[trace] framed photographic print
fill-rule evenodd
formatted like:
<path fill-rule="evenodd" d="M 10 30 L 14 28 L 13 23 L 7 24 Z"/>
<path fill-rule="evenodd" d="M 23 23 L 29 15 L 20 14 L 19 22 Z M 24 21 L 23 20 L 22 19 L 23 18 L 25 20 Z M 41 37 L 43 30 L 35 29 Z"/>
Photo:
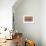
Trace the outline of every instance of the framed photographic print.
<path fill-rule="evenodd" d="M 23 18 L 23 22 L 26 23 L 34 23 L 34 16 L 30 15 L 24 15 Z"/>

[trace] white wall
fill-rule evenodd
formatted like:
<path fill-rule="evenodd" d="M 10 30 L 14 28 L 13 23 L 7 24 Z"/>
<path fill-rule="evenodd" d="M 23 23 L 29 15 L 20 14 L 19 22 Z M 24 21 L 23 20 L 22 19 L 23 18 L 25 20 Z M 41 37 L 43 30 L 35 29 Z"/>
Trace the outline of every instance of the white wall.
<path fill-rule="evenodd" d="M 46 46 L 46 0 L 41 0 L 41 34 L 42 42 L 42 46 Z"/>
<path fill-rule="evenodd" d="M 6 27 L 10 29 L 12 28 L 12 8 L 13 4 L 17 1 L 15 0 L 0 0 L 0 27 L 3 27 L 1 26 Z"/>
<path fill-rule="evenodd" d="M 25 38 L 28 37 L 26 38 L 31 39 L 35 41 L 36 45 L 37 46 L 41 46 L 41 0 L 23 0 L 23 2 L 18 6 L 16 10 L 14 8 L 14 17 L 15 23 L 14 21 L 15 25 L 15 29 L 19 30 L 18 31 L 18 32 L 22 32 L 23 33 Z M 26 15 L 30 15 L 34 16 L 34 23 L 26 24 L 23 23 L 23 16 Z M 16 6 L 15 4 L 14 6 Z"/>

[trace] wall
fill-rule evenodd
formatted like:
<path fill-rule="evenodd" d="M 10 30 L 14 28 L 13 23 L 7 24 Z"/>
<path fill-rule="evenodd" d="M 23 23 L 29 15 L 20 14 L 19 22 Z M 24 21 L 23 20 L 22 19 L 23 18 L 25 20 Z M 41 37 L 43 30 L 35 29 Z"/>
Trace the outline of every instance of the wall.
<path fill-rule="evenodd" d="M 42 0 L 41 3 L 41 37 L 42 39 L 41 38 L 42 44 L 42 46 L 46 46 L 46 0 Z"/>
<path fill-rule="evenodd" d="M 35 41 L 36 45 L 37 46 L 41 46 L 41 33 L 40 35 L 41 31 L 41 0 L 23 0 L 23 2 L 18 6 L 16 10 L 14 9 L 13 8 L 14 12 L 14 17 L 15 23 L 14 21 L 15 27 L 15 29 L 19 31 L 17 32 L 22 32 L 25 39 L 26 38 L 31 39 Z M 26 24 L 24 23 L 23 22 L 23 16 L 26 15 L 30 15 L 34 16 L 34 23 L 29 23 L 31 24 L 27 23 Z M 16 6 L 15 4 L 14 6 Z"/>
<path fill-rule="evenodd" d="M 10 29 L 12 29 L 12 8 L 13 4 L 17 1 L 15 0 L 0 0 L 0 27 L 6 27 Z"/>

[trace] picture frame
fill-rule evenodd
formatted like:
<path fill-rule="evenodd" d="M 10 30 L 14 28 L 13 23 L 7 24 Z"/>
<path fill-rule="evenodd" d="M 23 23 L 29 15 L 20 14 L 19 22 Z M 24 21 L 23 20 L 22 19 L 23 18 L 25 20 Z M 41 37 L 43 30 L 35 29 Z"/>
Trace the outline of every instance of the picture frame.
<path fill-rule="evenodd" d="M 23 23 L 34 23 L 34 16 L 30 15 L 24 15 L 23 18 Z"/>

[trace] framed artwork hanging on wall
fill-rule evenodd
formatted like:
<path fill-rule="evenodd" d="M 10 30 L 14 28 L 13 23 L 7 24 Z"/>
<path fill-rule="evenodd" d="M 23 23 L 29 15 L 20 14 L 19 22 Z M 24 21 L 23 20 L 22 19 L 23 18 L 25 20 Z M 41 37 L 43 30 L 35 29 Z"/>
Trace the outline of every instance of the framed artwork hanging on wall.
<path fill-rule="evenodd" d="M 34 16 L 30 15 L 24 15 L 23 18 L 23 23 L 34 23 Z"/>

